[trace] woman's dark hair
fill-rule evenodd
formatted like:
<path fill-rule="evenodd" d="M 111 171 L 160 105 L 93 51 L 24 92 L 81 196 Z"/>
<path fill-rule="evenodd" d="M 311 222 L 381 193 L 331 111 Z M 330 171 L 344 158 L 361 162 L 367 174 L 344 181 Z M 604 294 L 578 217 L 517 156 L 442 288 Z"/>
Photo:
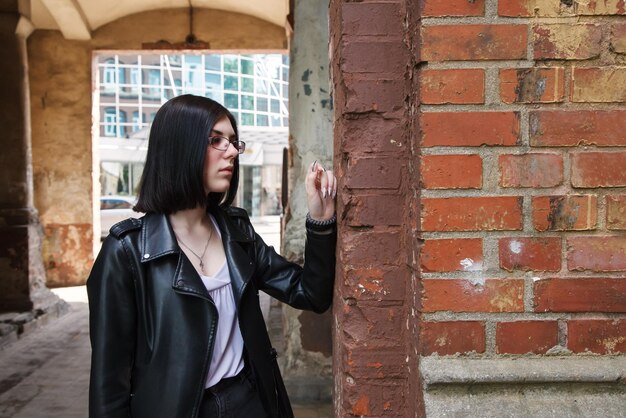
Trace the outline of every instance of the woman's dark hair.
<path fill-rule="evenodd" d="M 204 166 L 207 153 L 208 138 L 216 122 L 223 116 L 227 116 L 231 123 L 236 136 L 238 133 L 235 118 L 224 106 L 211 99 L 187 94 L 176 97 L 166 102 L 157 112 L 151 127 L 146 161 L 140 184 L 138 200 L 134 209 L 139 212 L 168 214 L 205 205 L 209 208 L 219 205 L 228 206 L 232 203 L 237 191 L 239 174 L 239 160 L 235 157 L 233 173 L 228 191 L 224 193 L 205 193 L 203 180 Z"/>

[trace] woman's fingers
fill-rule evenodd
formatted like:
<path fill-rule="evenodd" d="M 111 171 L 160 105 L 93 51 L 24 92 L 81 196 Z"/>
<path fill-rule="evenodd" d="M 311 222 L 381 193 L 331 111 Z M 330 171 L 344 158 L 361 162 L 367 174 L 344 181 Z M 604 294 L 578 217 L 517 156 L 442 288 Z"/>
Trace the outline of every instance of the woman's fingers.
<path fill-rule="evenodd" d="M 309 165 L 309 170 L 306 177 L 306 188 L 309 193 L 318 193 L 320 198 L 324 199 L 329 198 L 333 199 L 336 197 L 337 187 L 337 181 L 334 173 L 330 170 L 325 170 L 317 160 Z"/>
<path fill-rule="evenodd" d="M 308 193 L 315 193 L 320 189 L 319 180 L 319 176 L 317 168 L 317 161 L 310 164 L 309 169 L 306 175 L 305 180 L 305 187 Z"/>
<path fill-rule="evenodd" d="M 328 197 L 334 199 L 336 196 L 337 183 L 336 178 L 331 170 L 329 170 L 326 172 L 328 184 Z"/>

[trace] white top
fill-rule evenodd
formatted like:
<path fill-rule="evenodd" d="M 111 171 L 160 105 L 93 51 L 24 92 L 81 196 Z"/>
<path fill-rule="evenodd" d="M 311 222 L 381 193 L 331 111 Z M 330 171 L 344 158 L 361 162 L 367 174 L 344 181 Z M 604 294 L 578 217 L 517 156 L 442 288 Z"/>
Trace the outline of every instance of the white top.
<path fill-rule="evenodd" d="M 209 388 L 224 378 L 236 376 L 244 367 L 243 350 L 243 340 L 239 326 L 234 296 L 227 262 L 225 261 L 221 268 L 212 276 L 200 276 L 212 299 L 217 309 L 219 316 L 212 355 L 206 381 L 205 388 Z M 214 219 L 210 216 L 216 231 L 221 235 Z"/>

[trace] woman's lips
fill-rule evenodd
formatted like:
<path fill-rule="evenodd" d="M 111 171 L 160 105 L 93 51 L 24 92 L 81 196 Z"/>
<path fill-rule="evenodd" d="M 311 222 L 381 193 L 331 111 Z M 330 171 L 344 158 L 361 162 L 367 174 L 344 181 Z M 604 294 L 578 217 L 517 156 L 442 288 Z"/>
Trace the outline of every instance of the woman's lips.
<path fill-rule="evenodd" d="M 233 170 L 233 167 L 225 167 L 227 168 L 223 168 L 218 171 L 220 172 L 224 172 L 232 174 Z"/>

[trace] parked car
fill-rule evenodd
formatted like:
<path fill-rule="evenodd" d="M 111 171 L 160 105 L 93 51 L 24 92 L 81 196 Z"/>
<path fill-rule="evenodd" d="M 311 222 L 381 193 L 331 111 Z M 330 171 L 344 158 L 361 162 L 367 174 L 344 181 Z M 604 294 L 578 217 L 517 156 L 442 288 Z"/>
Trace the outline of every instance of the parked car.
<path fill-rule="evenodd" d="M 137 218 L 142 217 L 144 213 L 136 212 L 132 209 L 136 202 L 136 198 L 128 196 L 106 195 L 108 196 L 101 196 L 100 201 L 101 234 L 101 239 L 104 239 L 109 233 L 110 228 L 115 224 L 130 217 Z"/>

